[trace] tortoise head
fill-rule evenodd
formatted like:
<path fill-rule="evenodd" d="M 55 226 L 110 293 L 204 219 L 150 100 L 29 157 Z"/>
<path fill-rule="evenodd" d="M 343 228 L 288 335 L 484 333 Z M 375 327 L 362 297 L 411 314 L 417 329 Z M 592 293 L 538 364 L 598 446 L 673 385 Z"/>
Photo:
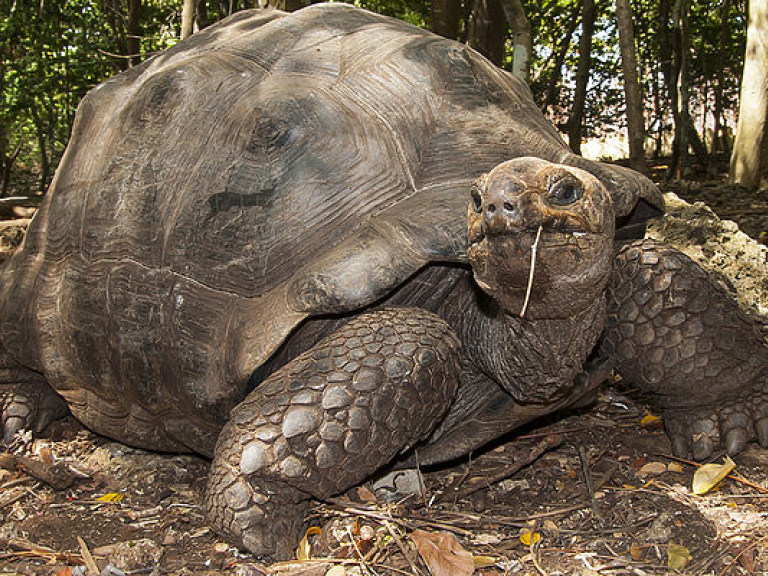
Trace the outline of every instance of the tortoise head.
<path fill-rule="evenodd" d="M 615 220 L 610 194 L 596 177 L 581 169 L 556 164 L 536 158 L 522 157 L 502 163 L 474 183 L 468 213 L 468 256 L 478 285 L 508 313 L 536 319 L 569 317 L 592 306 L 603 293 L 611 271 Z"/>

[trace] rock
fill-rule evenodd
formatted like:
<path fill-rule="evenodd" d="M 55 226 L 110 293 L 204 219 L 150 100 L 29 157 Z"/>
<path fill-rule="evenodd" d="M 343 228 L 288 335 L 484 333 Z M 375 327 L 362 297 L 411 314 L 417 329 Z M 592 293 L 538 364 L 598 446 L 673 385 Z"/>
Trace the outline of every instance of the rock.
<path fill-rule="evenodd" d="M 707 206 L 700 202 L 689 204 L 671 192 L 665 195 L 667 214 L 652 222 L 648 230 L 647 236 L 667 243 L 687 254 L 720 281 L 745 309 L 763 315 L 768 315 L 768 275 L 765 270 L 768 259 L 768 248 L 741 231 L 736 223 L 728 220 L 722 220 Z"/>

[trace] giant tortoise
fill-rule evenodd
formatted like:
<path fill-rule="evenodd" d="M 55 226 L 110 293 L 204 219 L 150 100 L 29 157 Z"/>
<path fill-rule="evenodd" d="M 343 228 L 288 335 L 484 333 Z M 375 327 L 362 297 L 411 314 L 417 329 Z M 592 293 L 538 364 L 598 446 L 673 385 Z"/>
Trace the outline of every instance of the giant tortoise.
<path fill-rule="evenodd" d="M 0 277 L 1 390 L 5 438 L 23 427 L 40 428 L 67 408 L 90 429 L 134 446 L 163 451 L 193 451 L 213 458 L 206 504 L 215 530 L 265 559 L 285 556 L 295 541 L 309 500 L 337 494 L 418 449 L 420 463 L 436 463 L 462 456 L 539 416 L 585 401 L 611 368 L 658 399 L 675 452 L 703 458 L 720 446 L 737 453 L 752 438 L 768 443 L 767 349 L 757 328 L 704 272 L 683 255 L 654 242 L 632 240 L 664 203 L 655 187 L 638 173 L 574 156 L 536 108 L 526 85 L 468 48 L 410 25 L 342 4 L 323 4 L 289 14 L 273 11 L 243 11 L 93 89 L 79 106 L 72 137 L 44 204 L 29 228 L 23 248 L 3 266 Z"/>

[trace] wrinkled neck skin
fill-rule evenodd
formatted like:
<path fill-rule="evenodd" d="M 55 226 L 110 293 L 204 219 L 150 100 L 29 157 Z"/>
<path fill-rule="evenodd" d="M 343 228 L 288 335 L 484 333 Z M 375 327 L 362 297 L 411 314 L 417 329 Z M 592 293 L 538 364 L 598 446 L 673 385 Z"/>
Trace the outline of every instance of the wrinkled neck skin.
<path fill-rule="evenodd" d="M 604 292 L 598 293 L 591 304 L 565 318 L 545 319 L 530 319 L 506 312 L 490 297 L 483 293 L 468 276 L 459 284 L 443 306 L 441 313 L 454 327 L 462 340 L 466 356 L 471 364 L 500 385 L 520 404 L 551 404 L 568 395 L 573 387 L 574 378 L 580 373 L 587 358 L 594 348 L 603 329 L 606 310 Z"/>

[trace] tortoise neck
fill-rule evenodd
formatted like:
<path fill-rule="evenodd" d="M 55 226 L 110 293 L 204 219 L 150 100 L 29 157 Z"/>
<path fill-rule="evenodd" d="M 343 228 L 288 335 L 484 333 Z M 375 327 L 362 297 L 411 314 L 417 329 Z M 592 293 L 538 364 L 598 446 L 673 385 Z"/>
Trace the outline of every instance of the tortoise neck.
<path fill-rule="evenodd" d="M 474 286 L 463 283 L 462 293 L 447 301 L 442 313 L 454 327 L 462 340 L 466 356 L 470 363 L 495 381 L 522 404 L 549 404 L 570 393 L 574 379 L 581 371 L 583 365 L 594 348 L 603 329 L 606 311 L 605 296 L 599 295 L 591 305 L 567 318 L 549 319 L 528 319 L 506 313 L 491 299 Z"/>

